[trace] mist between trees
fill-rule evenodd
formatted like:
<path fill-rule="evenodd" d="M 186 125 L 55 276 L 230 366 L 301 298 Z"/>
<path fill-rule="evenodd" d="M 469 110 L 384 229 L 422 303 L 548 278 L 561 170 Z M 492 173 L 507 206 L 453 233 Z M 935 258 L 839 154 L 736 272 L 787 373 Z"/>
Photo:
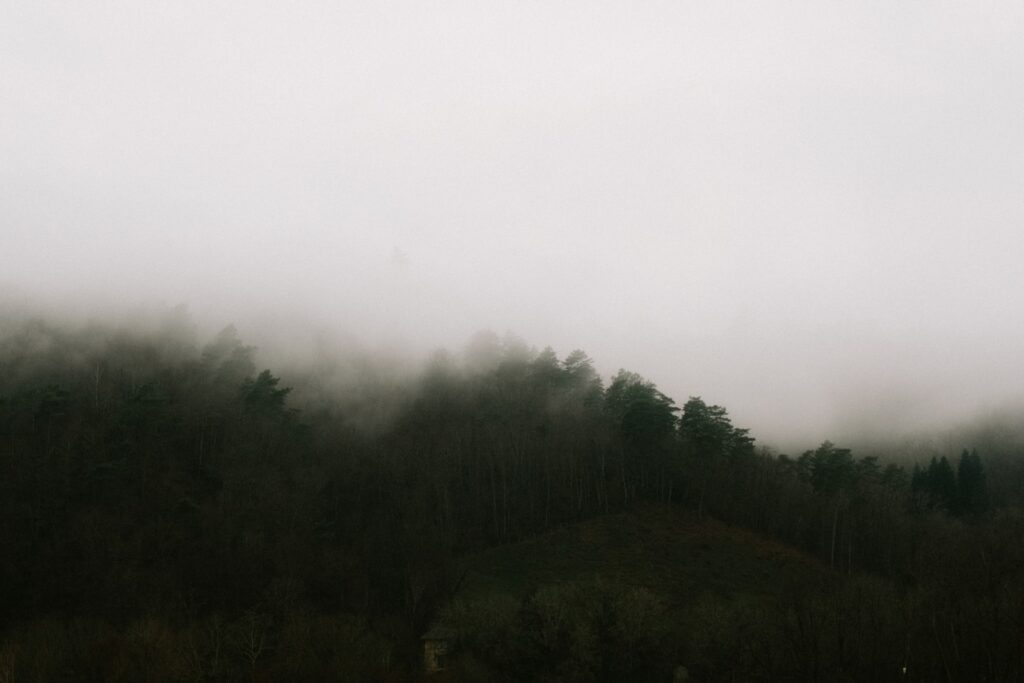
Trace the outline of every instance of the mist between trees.
<path fill-rule="evenodd" d="M 583 350 L 559 358 L 550 348 L 537 351 L 515 337 L 480 333 L 459 354 L 439 351 L 415 372 L 398 372 L 370 354 L 330 354 L 280 370 L 260 367 L 257 353 L 230 326 L 210 340 L 200 340 L 185 311 L 174 308 L 145 330 L 97 323 L 72 328 L 32 318 L 6 322 L 0 340 L 0 606 L 0 680 L 144 680 L 419 680 L 419 635 L 442 617 L 456 627 L 465 680 L 669 680 L 681 663 L 696 680 L 1019 680 L 1024 674 L 1024 517 L 1021 513 L 1024 470 L 1016 442 L 1002 443 L 997 458 L 967 442 L 959 459 L 942 455 L 912 463 L 898 453 L 861 457 L 828 441 L 797 455 L 776 454 L 731 421 L 727 409 L 690 396 L 679 405 L 648 379 L 623 369 L 606 381 Z M 457 601 L 466 558 L 485 548 L 527 539 L 564 525 L 655 505 L 742 528 L 800 549 L 812 558 L 817 578 L 745 606 L 708 593 L 679 611 L 656 590 L 606 583 L 546 587 L 515 603 Z"/>

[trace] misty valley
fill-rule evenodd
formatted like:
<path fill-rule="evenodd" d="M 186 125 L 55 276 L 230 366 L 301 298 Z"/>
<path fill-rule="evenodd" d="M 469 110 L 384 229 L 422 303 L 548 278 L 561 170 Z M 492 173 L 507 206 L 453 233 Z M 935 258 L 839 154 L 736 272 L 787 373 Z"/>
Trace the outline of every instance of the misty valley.
<path fill-rule="evenodd" d="M 933 681 L 1011 681 L 1024 679 L 1024 441 L 1017 421 L 948 433 L 943 446 L 894 443 L 864 454 L 827 441 L 788 455 L 758 444 L 755 435 L 733 423 L 727 409 L 694 396 L 673 400 L 650 379 L 624 369 L 604 379 L 586 353 L 538 350 L 512 335 L 477 334 L 459 351 L 437 351 L 421 363 L 397 369 L 386 357 L 352 348 L 330 348 L 265 369 L 260 352 L 231 327 L 205 339 L 181 307 L 136 325 L 98 321 L 71 325 L 32 315 L 8 316 L 0 335 L 0 681 Z"/>

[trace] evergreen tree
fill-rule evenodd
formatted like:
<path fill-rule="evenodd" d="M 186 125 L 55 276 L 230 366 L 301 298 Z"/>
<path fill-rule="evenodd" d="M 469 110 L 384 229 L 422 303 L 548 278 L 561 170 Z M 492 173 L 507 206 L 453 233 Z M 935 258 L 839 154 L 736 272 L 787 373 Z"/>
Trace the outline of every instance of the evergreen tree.
<path fill-rule="evenodd" d="M 940 459 L 932 458 L 924 477 L 925 488 L 929 498 L 929 506 L 951 512 L 955 507 L 957 498 L 957 487 L 956 476 L 947 458 L 943 455 Z"/>
<path fill-rule="evenodd" d="M 856 466 L 850 449 L 836 447 L 831 441 L 824 441 L 814 452 L 807 452 L 809 467 L 809 478 L 814 490 L 829 496 L 834 495 L 849 486 L 855 478 Z"/>
<path fill-rule="evenodd" d="M 720 461 L 726 458 L 733 461 L 742 456 L 752 456 L 754 439 L 748 435 L 748 430 L 734 428 L 725 408 L 717 405 L 708 406 L 700 397 L 691 397 L 684 405 L 679 424 L 679 435 L 683 445 L 684 454 L 697 464 L 699 471 L 698 515 L 703 515 L 705 497 L 707 493 L 708 483 L 715 471 L 720 468 Z"/>
<path fill-rule="evenodd" d="M 690 452 L 701 460 L 709 461 L 727 453 L 734 431 L 725 409 L 716 405 L 709 406 L 699 397 L 691 397 L 684 405 L 680 423 L 680 436 Z"/>
<path fill-rule="evenodd" d="M 956 513 L 963 516 L 975 516 L 985 512 L 988 505 L 987 483 L 983 466 L 976 450 L 970 453 L 965 449 L 962 453 L 958 464 L 957 479 Z"/>
<path fill-rule="evenodd" d="M 613 379 L 605 395 L 606 410 L 617 423 L 621 434 L 626 441 L 632 445 L 640 448 L 649 447 L 660 441 L 670 438 L 675 429 L 677 419 L 674 413 L 678 411 L 673 400 L 658 390 L 655 385 L 635 373 L 621 369 Z"/>
<path fill-rule="evenodd" d="M 264 370 L 254 379 L 246 379 L 242 384 L 240 392 L 247 410 L 253 413 L 268 414 L 281 414 L 285 408 L 285 399 L 292 389 L 288 388 L 277 389 L 280 378 L 273 376 L 269 370 Z"/>
<path fill-rule="evenodd" d="M 600 377 L 593 366 L 593 362 L 584 351 L 577 349 L 570 353 L 563 362 L 563 366 L 571 391 L 578 396 L 587 407 L 600 406 L 603 400 L 604 388 Z"/>

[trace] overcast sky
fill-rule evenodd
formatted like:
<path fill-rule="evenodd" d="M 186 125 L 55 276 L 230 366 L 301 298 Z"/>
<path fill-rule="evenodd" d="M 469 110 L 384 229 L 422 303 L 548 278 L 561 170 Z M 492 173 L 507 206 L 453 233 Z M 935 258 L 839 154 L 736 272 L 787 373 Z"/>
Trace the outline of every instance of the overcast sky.
<path fill-rule="evenodd" d="M 869 423 L 892 430 L 915 429 L 1021 397 L 1024 365 L 1024 2 L 1000 2 L 465 2 L 71 2 L 0 0 L 0 288 L 26 296 L 132 305 L 142 301 L 187 302 L 197 318 L 297 321 L 353 331 L 365 341 L 459 348 L 476 329 L 513 330 L 534 345 L 586 349 L 606 375 L 623 366 L 646 375 L 680 403 L 692 394 L 720 404 L 764 441 L 786 444 L 840 436 Z"/>

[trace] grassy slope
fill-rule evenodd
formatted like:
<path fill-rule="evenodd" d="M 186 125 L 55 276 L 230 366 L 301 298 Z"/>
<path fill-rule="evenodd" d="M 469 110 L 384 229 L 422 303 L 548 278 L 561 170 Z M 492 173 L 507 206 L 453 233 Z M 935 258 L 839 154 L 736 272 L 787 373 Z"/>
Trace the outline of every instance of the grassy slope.
<path fill-rule="evenodd" d="M 566 581 L 598 578 L 628 585 L 643 586 L 667 598 L 675 606 L 688 606 L 707 593 L 724 598 L 768 598 L 793 589 L 827 571 L 814 559 L 794 549 L 751 532 L 711 520 L 698 520 L 694 514 L 673 507 L 650 506 L 630 512 L 602 517 L 567 526 L 518 543 L 493 548 L 466 558 L 467 573 L 459 596 L 471 599 L 492 593 L 522 597 L 538 586 Z"/>

